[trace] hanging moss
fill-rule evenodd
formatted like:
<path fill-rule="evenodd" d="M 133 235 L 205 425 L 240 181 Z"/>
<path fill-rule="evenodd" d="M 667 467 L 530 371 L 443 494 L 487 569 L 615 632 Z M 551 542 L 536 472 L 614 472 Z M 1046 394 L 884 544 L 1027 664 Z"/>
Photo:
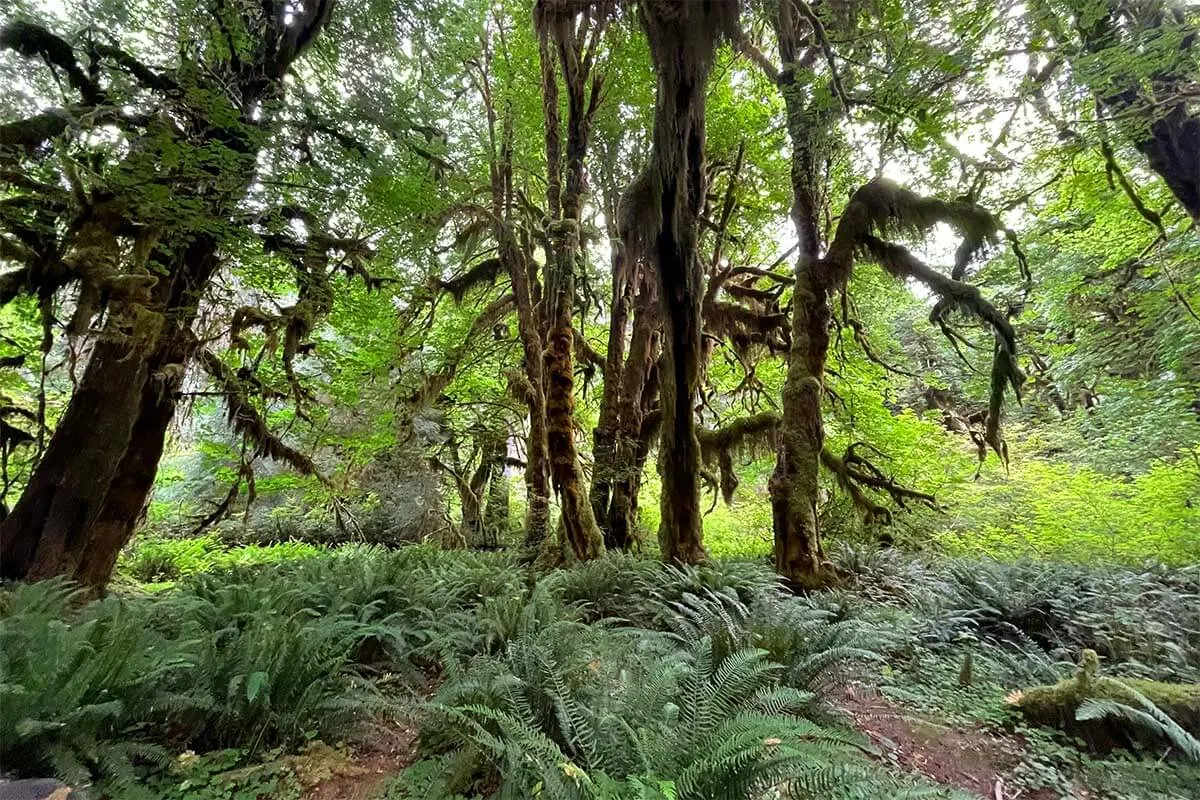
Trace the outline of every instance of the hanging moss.
<path fill-rule="evenodd" d="M 780 415 L 776 412 L 768 411 L 737 419 L 722 428 L 714 429 L 699 429 L 698 434 L 703 462 L 708 465 L 717 464 L 720 474 L 720 486 L 724 502 L 728 505 L 732 503 L 733 495 L 739 483 L 733 468 L 735 455 L 760 456 L 774 451 L 776 433 L 780 423 Z"/>

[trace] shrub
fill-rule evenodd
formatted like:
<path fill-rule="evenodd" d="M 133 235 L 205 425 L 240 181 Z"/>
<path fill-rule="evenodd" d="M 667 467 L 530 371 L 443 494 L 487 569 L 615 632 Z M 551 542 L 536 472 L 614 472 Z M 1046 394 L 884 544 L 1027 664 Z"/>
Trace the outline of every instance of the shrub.
<path fill-rule="evenodd" d="M 793 797 L 811 796 L 848 777 L 844 769 L 856 763 L 856 737 L 821 727 L 799 715 L 810 696 L 778 684 L 779 670 L 761 651 L 741 650 L 721 660 L 714 655 L 712 639 L 703 639 L 692 648 L 662 653 L 651 659 L 613 659 L 577 645 L 590 638 L 580 631 L 566 637 L 576 642 L 570 654 L 557 653 L 565 631 L 527 629 L 500 660 L 481 661 L 443 687 L 430 709 L 431 738 L 445 748 L 473 751 L 497 770 L 501 797 L 529 797 L 539 790 L 555 798 L 660 796 L 746 798 L 753 791 L 791 782 Z"/>
<path fill-rule="evenodd" d="M 227 549 L 215 535 L 202 537 L 171 539 L 155 538 L 137 539 L 120 554 L 117 567 L 117 576 L 145 583 L 172 581 L 192 575 L 255 565 L 288 562 L 319 555 L 322 551 L 313 545 L 297 541 L 291 541 L 267 546 L 247 545 Z"/>
<path fill-rule="evenodd" d="M 415 547 L 392 552 L 357 546 L 317 556 L 306 545 L 292 561 L 264 563 L 256 559 L 230 559 L 218 571 L 185 573 L 175 588 L 153 596 L 115 597 L 87 604 L 66 585 L 53 581 L 17 587 L 0 597 L 0 770 L 57 775 L 78 784 L 98 779 L 127 788 L 139 779 L 135 766 L 159 763 L 168 749 L 224 747 L 240 751 L 242 759 L 273 746 L 292 747 L 313 736 L 331 736 L 395 708 L 368 679 L 375 668 L 394 669 L 436 663 L 446 648 L 454 656 L 502 647 L 510 631 L 478 610 L 495 596 L 524 598 L 523 580 L 503 556 L 450 553 Z M 485 631 L 495 624 L 490 642 Z"/>

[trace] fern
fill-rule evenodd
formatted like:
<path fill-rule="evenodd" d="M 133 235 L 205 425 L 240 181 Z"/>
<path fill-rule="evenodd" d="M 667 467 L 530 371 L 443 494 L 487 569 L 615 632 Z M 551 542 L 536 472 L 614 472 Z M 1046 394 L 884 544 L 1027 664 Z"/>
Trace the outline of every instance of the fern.
<path fill-rule="evenodd" d="M 0 625 L 0 769 L 30 775 L 49 770 L 78 783 L 106 773 L 120 784 L 133 781 L 133 759 L 162 760 L 163 750 L 136 740 L 136 726 L 144 719 L 159 717 L 161 708 L 184 703 L 166 689 L 174 678 L 191 667 L 187 659 L 146 628 L 145 618 L 115 599 L 94 603 L 72 618 L 70 605 L 79 595 L 59 580 L 17 587 L 5 599 Z"/>

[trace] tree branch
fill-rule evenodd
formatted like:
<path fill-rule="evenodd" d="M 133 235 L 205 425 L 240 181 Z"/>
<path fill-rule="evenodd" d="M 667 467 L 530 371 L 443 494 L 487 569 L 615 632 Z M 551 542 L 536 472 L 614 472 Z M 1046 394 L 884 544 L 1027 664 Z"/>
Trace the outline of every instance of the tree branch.
<path fill-rule="evenodd" d="M 886 475 L 870 461 L 859 453 L 857 448 L 861 447 L 879 451 L 861 442 L 850 444 L 843 456 L 839 457 L 825 446 L 820 453 L 821 464 L 832 472 L 843 490 L 847 492 L 856 506 L 866 513 L 868 522 L 880 522 L 888 525 L 892 520 L 892 511 L 870 498 L 864 489 L 887 494 L 895 504 L 903 510 L 910 510 L 908 503 L 915 502 L 935 510 L 941 509 L 933 495 L 905 487 Z"/>

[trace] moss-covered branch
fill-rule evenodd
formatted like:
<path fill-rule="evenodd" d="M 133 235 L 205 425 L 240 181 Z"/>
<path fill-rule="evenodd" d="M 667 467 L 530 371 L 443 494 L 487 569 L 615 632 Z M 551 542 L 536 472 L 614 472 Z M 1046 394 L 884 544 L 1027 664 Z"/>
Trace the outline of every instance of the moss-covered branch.
<path fill-rule="evenodd" d="M 985 440 L 1007 465 L 1007 448 L 1000 434 L 1000 417 L 1004 394 L 1010 388 L 1019 402 L 1024 376 L 1018 365 L 1015 331 L 1005 315 L 992 305 L 977 287 L 962 280 L 969 262 L 987 246 L 998 243 L 1001 234 L 1010 241 L 1024 277 L 1029 276 L 1026 260 L 1014 236 L 987 210 L 968 200 L 945 201 L 921 196 L 885 179 L 876 179 L 857 190 L 846 207 L 824 260 L 824 278 L 829 289 L 845 286 L 857 256 L 863 255 L 876 262 L 896 278 L 918 280 L 939 297 L 930 316 L 956 347 L 962 337 L 949 325 L 948 313 L 955 310 L 981 321 L 993 331 L 995 342 L 991 373 L 988 416 L 985 426 Z M 880 237 L 889 231 L 925 234 L 937 223 L 948 223 L 962 235 L 951 275 L 945 275 L 924 263 L 906 248 Z"/>
<path fill-rule="evenodd" d="M 229 366 L 211 351 L 201 350 L 198 355 L 200 366 L 221 389 L 227 406 L 227 418 L 232 427 L 255 447 L 255 453 L 288 464 L 301 474 L 315 476 L 324 483 L 328 483 L 328 479 L 321 475 L 311 458 L 286 443 L 272 432 L 263 417 L 251 402 L 251 393 L 248 387 Z"/>
<path fill-rule="evenodd" d="M 835 477 L 839 485 L 851 498 L 854 504 L 866 514 L 868 521 L 889 524 L 893 517 L 890 509 L 872 499 L 868 492 L 885 493 L 900 509 L 909 510 L 909 503 L 924 505 L 935 510 L 941 508 L 933 495 L 906 487 L 887 475 L 861 453 L 861 449 L 874 449 L 860 442 L 850 444 L 843 456 L 837 456 L 827 447 L 823 448 L 820 456 L 821 462 Z"/>
<path fill-rule="evenodd" d="M 775 445 L 775 436 L 781 420 L 777 412 L 767 411 L 734 420 L 721 428 L 713 429 L 699 429 L 697 434 L 700 443 L 703 462 L 709 465 L 716 463 L 720 473 L 720 488 L 724 502 L 730 505 L 739 482 L 733 468 L 734 454 L 745 453 L 756 455 L 772 452 Z"/>

